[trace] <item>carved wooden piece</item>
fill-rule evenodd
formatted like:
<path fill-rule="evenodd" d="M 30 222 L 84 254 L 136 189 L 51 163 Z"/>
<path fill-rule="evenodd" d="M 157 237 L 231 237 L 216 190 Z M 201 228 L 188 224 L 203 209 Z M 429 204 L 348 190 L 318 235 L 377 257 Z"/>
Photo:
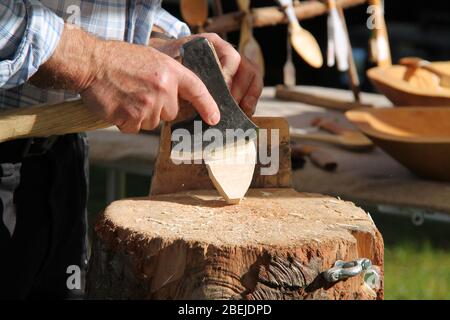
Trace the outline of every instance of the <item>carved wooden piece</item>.
<path fill-rule="evenodd" d="M 332 285 L 324 282 L 321 273 L 331 267 L 337 259 L 352 260 L 361 257 L 368 258 L 383 271 L 383 241 L 373 222 L 365 212 L 350 203 L 321 195 L 299 193 L 291 189 L 252 189 L 240 205 L 226 206 L 218 197 L 216 191 L 190 191 L 173 194 L 118 201 L 110 205 L 96 225 L 96 235 L 87 282 L 87 298 L 105 299 L 314 299 L 379 299 L 383 297 L 383 288 L 374 293 L 365 287 L 361 275 Z"/>
<path fill-rule="evenodd" d="M 229 147 L 222 151 L 219 151 L 217 154 L 208 156 L 204 159 L 208 174 L 214 186 L 228 204 L 238 204 L 244 197 L 250 186 L 252 180 L 257 159 L 256 141 L 242 141 L 234 146 Z"/>

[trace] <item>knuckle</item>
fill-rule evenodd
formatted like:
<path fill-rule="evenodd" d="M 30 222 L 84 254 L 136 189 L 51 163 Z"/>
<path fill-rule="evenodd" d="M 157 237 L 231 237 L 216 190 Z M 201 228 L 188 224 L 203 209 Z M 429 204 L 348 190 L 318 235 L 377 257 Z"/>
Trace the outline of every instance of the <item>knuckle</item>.
<path fill-rule="evenodd" d="M 138 106 L 134 105 L 130 105 L 124 108 L 124 113 L 127 119 L 127 121 L 138 122 L 142 121 L 142 119 L 144 119 L 146 114 L 145 109 L 145 108 Z"/>
<path fill-rule="evenodd" d="M 128 106 L 126 109 L 126 114 L 129 119 L 135 120 L 139 119 L 140 115 L 140 111 L 136 107 Z"/>
<path fill-rule="evenodd" d="M 170 85 L 171 79 L 169 72 L 158 72 L 156 73 L 155 73 L 152 80 L 155 91 L 156 90 L 161 93 L 167 93 L 168 89 Z"/>
<path fill-rule="evenodd" d="M 154 102 L 152 96 L 148 94 L 141 94 L 136 96 L 137 104 L 140 106 L 147 107 L 145 108 L 152 107 Z"/>
<path fill-rule="evenodd" d="M 192 100 L 197 101 L 201 100 L 208 92 L 206 88 L 203 85 L 199 84 L 193 91 L 191 96 L 192 98 Z"/>

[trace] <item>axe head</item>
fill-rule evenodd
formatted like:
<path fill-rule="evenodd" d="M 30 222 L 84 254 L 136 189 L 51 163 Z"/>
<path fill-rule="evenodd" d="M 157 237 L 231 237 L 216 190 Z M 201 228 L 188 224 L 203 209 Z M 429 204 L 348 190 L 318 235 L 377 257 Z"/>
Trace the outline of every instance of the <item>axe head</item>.
<path fill-rule="evenodd" d="M 210 177 L 216 188 L 228 202 L 234 203 L 244 195 L 250 185 L 256 161 L 256 149 L 257 127 L 245 114 L 234 100 L 223 76 L 221 66 L 213 47 L 206 38 L 196 38 L 183 45 L 181 54 L 183 65 L 195 73 L 203 82 L 219 107 L 221 118 L 217 125 L 211 126 L 204 122 L 197 113 L 189 119 L 172 125 L 172 149 L 171 156 L 172 160 L 192 160 L 203 159 L 207 166 Z M 190 142 L 191 149 L 183 148 L 180 153 L 181 140 Z M 236 191 L 238 186 L 244 186 L 244 190 Z M 229 171 L 228 177 L 221 174 L 225 171 Z M 175 132 L 179 138 L 174 138 Z M 232 177 L 234 171 L 236 178 Z"/>
<path fill-rule="evenodd" d="M 233 136 L 235 141 L 241 140 L 242 136 L 235 133 L 238 132 L 244 132 L 246 141 L 255 140 L 257 137 L 257 126 L 248 118 L 235 101 L 229 89 L 223 76 L 221 66 L 216 54 L 214 48 L 206 38 L 195 38 L 184 45 L 181 50 L 182 64 L 196 74 L 206 86 L 209 92 L 219 107 L 221 118 L 219 123 L 215 126 L 211 126 L 204 122 L 198 114 L 186 120 L 172 125 L 172 131 L 179 129 L 185 129 L 178 132 L 185 132 L 192 139 L 193 145 L 192 157 L 197 158 L 203 158 L 202 152 L 211 141 L 204 141 L 205 133 L 212 129 L 218 130 L 224 137 L 223 148 L 230 147 L 226 144 L 233 143 Z M 173 142 L 172 147 L 176 146 L 177 142 Z M 171 155 L 176 158 L 174 154 Z"/>

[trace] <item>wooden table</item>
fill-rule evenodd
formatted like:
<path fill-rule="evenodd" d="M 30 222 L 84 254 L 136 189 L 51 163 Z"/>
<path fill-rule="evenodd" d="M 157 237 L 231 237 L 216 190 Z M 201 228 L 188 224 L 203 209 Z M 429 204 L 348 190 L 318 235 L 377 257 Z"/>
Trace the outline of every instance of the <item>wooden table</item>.
<path fill-rule="evenodd" d="M 426 218 L 450 221 L 450 184 L 424 180 L 416 177 L 379 149 L 364 153 L 356 153 L 329 146 L 322 146 L 331 152 L 339 164 L 336 172 L 326 172 L 307 162 L 303 169 L 294 171 L 293 184 L 298 191 L 319 193 L 336 196 L 353 201 L 362 205 L 375 206 L 378 211 L 387 213 L 407 215 L 419 222 Z M 91 148 L 91 165 L 106 167 L 108 171 L 107 188 L 108 202 L 124 197 L 125 173 L 132 173 L 150 176 L 157 153 L 159 143 L 157 135 L 124 135 L 112 129 L 89 133 Z M 311 120 L 318 116 L 334 119 L 345 126 L 351 126 L 342 113 L 302 103 L 281 101 L 274 99 L 274 88 L 265 88 L 257 110 L 257 115 L 276 116 L 286 117 L 291 126 L 302 128 L 309 127 Z M 299 89 L 318 94 L 351 100 L 353 95 L 348 91 L 319 87 L 299 87 Z M 362 101 L 382 107 L 391 105 L 382 95 L 362 93 Z"/>

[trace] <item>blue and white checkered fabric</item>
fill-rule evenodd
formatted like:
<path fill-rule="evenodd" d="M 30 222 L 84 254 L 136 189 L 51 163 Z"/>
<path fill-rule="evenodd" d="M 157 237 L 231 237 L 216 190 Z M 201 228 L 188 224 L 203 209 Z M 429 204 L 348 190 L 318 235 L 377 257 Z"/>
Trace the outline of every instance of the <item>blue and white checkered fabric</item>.
<path fill-rule="evenodd" d="M 41 103 L 54 103 L 75 97 L 71 94 L 60 90 L 42 90 L 25 83 L 54 52 L 61 36 L 65 21 L 79 26 L 86 31 L 103 39 L 124 41 L 143 45 L 147 44 L 153 24 L 157 25 L 170 35 L 177 38 L 189 35 L 188 27 L 161 8 L 161 0 L 26 0 L 22 1 L 12 0 L 0 0 L 0 109 L 29 106 Z"/>

